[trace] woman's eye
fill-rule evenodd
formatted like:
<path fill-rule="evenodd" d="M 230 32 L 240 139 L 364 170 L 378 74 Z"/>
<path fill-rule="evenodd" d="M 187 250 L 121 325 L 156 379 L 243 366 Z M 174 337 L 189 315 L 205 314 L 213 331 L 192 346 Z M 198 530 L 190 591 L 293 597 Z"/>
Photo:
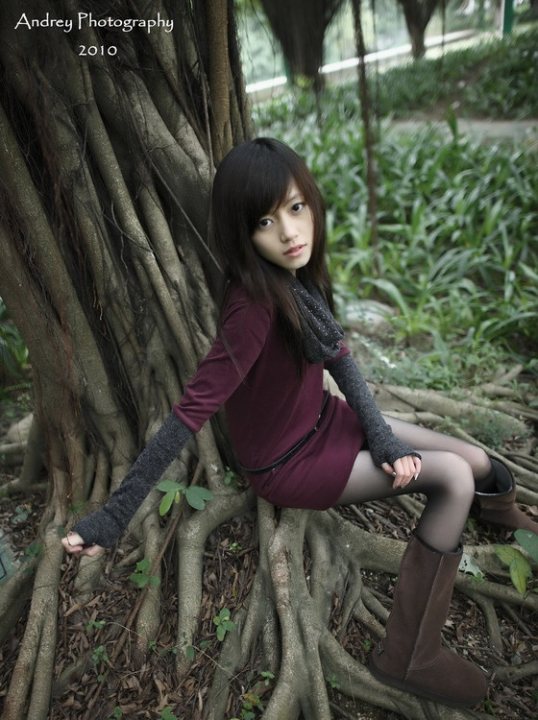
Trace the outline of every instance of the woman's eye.
<path fill-rule="evenodd" d="M 292 211 L 296 213 L 300 212 L 303 208 L 304 208 L 305 204 L 304 202 L 297 202 L 292 205 Z"/>
<path fill-rule="evenodd" d="M 266 228 L 271 224 L 271 220 L 268 218 L 263 218 L 259 220 L 258 225 L 261 229 Z"/>

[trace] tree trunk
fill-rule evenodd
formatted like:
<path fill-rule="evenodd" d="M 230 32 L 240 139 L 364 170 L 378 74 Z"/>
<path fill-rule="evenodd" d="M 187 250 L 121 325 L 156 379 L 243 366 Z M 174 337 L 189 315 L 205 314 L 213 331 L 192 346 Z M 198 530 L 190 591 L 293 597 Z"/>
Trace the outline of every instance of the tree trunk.
<path fill-rule="evenodd" d="M 127 32 L 105 26 L 108 16 L 102 2 L 31 0 L 22 11 L 19 2 L 2 2 L 0 55 L 3 84 L 0 112 L 1 240 L 2 252 L 0 292 L 29 349 L 33 371 L 35 417 L 45 436 L 50 501 L 40 527 L 42 561 L 38 566 L 30 615 L 4 710 L 5 718 L 45 718 L 50 694 L 60 560 L 58 533 L 71 520 L 73 508 L 84 513 L 103 500 L 122 479 L 134 457 L 176 401 L 215 331 L 214 279 L 219 273 L 205 240 L 209 189 L 214 165 L 231 146 L 249 133 L 231 3 L 225 0 L 195 4 L 162 0 L 114 3 L 113 18 L 126 24 L 132 17 L 141 23 L 159 18 L 166 28 L 143 26 Z M 210 485 L 216 486 L 225 472 L 210 428 L 201 435 L 196 449 Z M 142 531 L 140 517 L 131 530 L 140 532 L 146 556 L 154 557 L 158 527 Z M 79 585 L 97 580 L 102 563 L 81 563 Z M 52 24 L 50 18 L 74 23 L 68 33 Z M 42 573 L 49 579 L 39 586 Z"/>
<path fill-rule="evenodd" d="M 424 56 L 426 49 L 424 38 L 426 28 L 433 14 L 439 3 L 439 0 L 398 0 L 403 10 L 406 24 L 410 39 L 413 59 L 418 59 Z"/>
<path fill-rule="evenodd" d="M 291 3 L 286 0 L 262 0 L 262 5 L 273 32 L 280 44 L 291 79 L 295 81 L 306 79 L 310 82 L 317 94 L 322 88 L 323 79 L 319 71 L 323 61 L 323 45 L 326 30 L 331 21 L 342 5 L 342 0 L 306 0 Z"/>
<path fill-rule="evenodd" d="M 326 679 L 337 678 L 340 691 L 415 719 L 471 717 L 377 685 L 359 661 L 342 647 L 348 626 L 357 620 L 379 637 L 387 612 L 362 580 L 361 569 L 395 573 L 404 543 L 364 531 L 335 512 L 279 511 L 226 481 L 222 458 L 211 426 L 197 434 L 196 443 L 170 469 L 170 478 L 204 483 L 214 491 L 214 500 L 201 512 L 181 507 L 160 523 L 156 507 L 159 497 L 150 496 L 129 527 L 127 539 L 134 548 L 122 563 L 132 566 L 136 560 L 146 559 L 147 577 L 161 579 L 161 591 L 150 583 L 128 606 L 125 613 L 106 623 L 106 638 L 95 645 L 84 627 L 98 624 L 97 608 L 108 592 L 121 615 L 122 595 L 112 579 L 122 570 L 117 562 L 112 569 L 107 560 L 70 560 L 65 570 L 59 537 L 76 516 L 103 502 L 178 398 L 215 332 L 214 289 L 220 274 L 205 239 L 209 188 L 214 165 L 230 146 L 250 134 L 230 0 L 119 0 L 113 4 L 114 19 L 148 21 L 159 17 L 174 24 L 169 33 L 163 28 L 138 27 L 129 32 L 84 23 L 67 33 L 57 27 L 31 29 L 20 24 L 20 3 L 14 0 L 1 3 L 0 70 L 0 292 L 27 344 L 33 369 L 35 420 L 42 442 L 50 492 L 39 532 L 37 555 L 0 586 L 0 637 L 9 637 L 30 600 L 11 673 L 2 720 L 42 720 L 67 716 L 83 720 L 162 712 L 167 697 L 181 693 L 173 708 L 178 717 L 223 719 L 242 712 L 229 680 L 250 665 L 274 674 L 263 714 L 264 718 L 328 720 L 332 715 Z M 244 589 L 234 585 L 232 619 L 236 626 L 209 652 L 202 647 L 200 626 L 215 628 L 211 619 L 222 607 L 224 589 L 217 588 L 215 607 L 200 609 L 215 577 L 205 571 L 206 550 L 223 523 L 256 523 L 251 581 Z M 99 0 L 29 0 L 24 7 L 28 18 L 77 18 L 78 11 L 107 23 L 109 4 Z M 491 597 L 517 605 L 518 613 L 536 611 L 536 597 L 485 582 L 478 586 L 460 579 L 462 590 L 475 593 L 494 616 Z M 164 608 L 175 608 L 175 622 L 168 638 L 176 660 L 173 674 L 166 662 L 152 674 L 151 649 L 167 629 L 161 620 Z M 212 677 L 201 686 L 191 673 L 195 652 L 212 660 Z M 141 676 L 140 693 L 155 687 L 151 702 L 123 700 Z M 81 652 L 72 651 L 71 637 L 81 636 Z M 481 553 L 492 564 L 492 553 Z"/>

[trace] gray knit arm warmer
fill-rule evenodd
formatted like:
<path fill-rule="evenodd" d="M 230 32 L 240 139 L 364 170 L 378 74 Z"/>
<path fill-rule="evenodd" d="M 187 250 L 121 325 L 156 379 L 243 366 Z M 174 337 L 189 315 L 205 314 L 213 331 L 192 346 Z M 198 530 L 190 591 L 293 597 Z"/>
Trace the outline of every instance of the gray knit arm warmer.
<path fill-rule="evenodd" d="M 172 461 L 176 457 L 193 434 L 172 412 L 158 431 L 135 461 L 119 487 L 110 497 L 107 502 L 101 509 L 90 514 L 78 522 L 73 528 L 83 539 L 86 545 L 96 544 L 105 547 L 112 547 L 123 533 L 136 511 Z"/>
<path fill-rule="evenodd" d="M 367 385 L 351 355 L 346 355 L 332 362 L 327 364 L 327 368 L 345 397 L 349 405 L 357 414 L 363 428 L 374 464 L 380 466 L 385 462 L 392 464 L 399 458 L 409 455 L 421 456 L 415 450 L 395 437 L 390 427 L 383 418 Z"/>

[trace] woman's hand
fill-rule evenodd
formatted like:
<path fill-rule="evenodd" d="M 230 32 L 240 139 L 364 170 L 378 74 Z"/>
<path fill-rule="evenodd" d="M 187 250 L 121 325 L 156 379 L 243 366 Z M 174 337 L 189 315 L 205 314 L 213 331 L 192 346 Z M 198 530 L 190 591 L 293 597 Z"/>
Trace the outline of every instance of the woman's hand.
<path fill-rule="evenodd" d="M 61 541 L 64 548 L 69 554 L 80 555 L 84 555 L 90 557 L 94 557 L 104 553 L 105 549 L 98 545 L 85 546 L 83 538 L 77 532 L 69 532 Z"/>
<path fill-rule="evenodd" d="M 421 470 L 421 459 L 413 455 L 408 455 L 396 460 L 393 465 L 385 462 L 381 466 L 383 470 L 394 478 L 393 485 L 393 489 L 404 488 L 413 480 L 417 478 Z"/>

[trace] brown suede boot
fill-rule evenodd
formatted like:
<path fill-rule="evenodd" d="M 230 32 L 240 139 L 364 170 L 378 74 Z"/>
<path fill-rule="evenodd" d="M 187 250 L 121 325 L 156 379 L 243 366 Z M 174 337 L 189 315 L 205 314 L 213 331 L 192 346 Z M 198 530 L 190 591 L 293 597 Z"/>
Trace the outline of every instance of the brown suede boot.
<path fill-rule="evenodd" d="M 380 642 L 370 657 L 370 671 L 379 681 L 406 691 L 455 707 L 470 707 L 479 703 L 485 698 L 487 688 L 486 675 L 470 662 L 441 646 L 441 630 L 446 619 L 461 555 L 461 547 L 457 552 L 443 553 L 430 548 L 415 535 L 410 541 L 402 559 L 398 581 L 395 589 L 393 607 L 386 626 L 386 638 Z"/>
<path fill-rule="evenodd" d="M 511 472 L 507 466 L 496 458 L 489 457 L 493 468 L 490 474 L 480 485 L 486 489 L 475 492 L 475 499 L 471 511 L 472 516 L 483 522 L 500 526 L 513 530 L 520 529 L 526 529 L 538 534 L 538 525 L 515 504 L 516 490 L 516 485 Z"/>

